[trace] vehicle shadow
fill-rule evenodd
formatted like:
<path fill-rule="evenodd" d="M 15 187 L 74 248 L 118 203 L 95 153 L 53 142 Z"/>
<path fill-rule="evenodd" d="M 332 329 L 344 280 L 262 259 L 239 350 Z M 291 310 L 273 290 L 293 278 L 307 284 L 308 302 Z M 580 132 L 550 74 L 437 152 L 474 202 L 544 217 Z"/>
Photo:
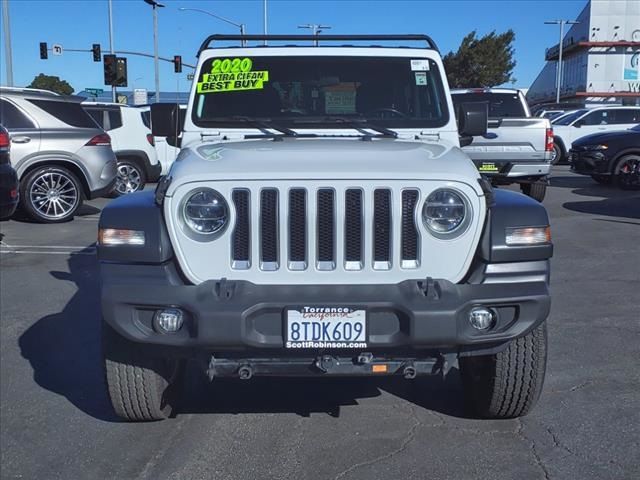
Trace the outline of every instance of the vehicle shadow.
<path fill-rule="evenodd" d="M 409 381 L 399 377 L 372 378 L 368 377 L 336 378 L 255 378 L 248 381 L 217 379 L 210 383 L 193 368 L 189 368 L 186 375 L 184 395 L 178 414 L 194 413 L 203 414 L 292 413 L 308 418 L 312 413 L 325 413 L 334 417 L 340 417 L 341 406 L 359 405 L 359 400 L 381 396 L 383 391 L 412 403 L 417 406 L 449 416 L 469 418 L 463 402 L 462 389 L 456 369 L 452 369 L 445 380 L 440 377 L 423 377 Z"/>
<path fill-rule="evenodd" d="M 438 377 L 425 377 L 410 381 L 397 377 L 363 378 L 256 378 L 246 381 L 217 379 L 210 383 L 191 361 L 184 379 L 182 401 L 177 413 L 228 414 L 261 413 L 295 413 L 304 417 L 317 412 L 339 417 L 341 406 L 358 405 L 360 400 L 381 396 L 383 391 L 427 409 L 451 416 L 465 417 L 461 388 L 456 369 L 451 370 L 445 381 Z M 101 321 L 98 265 L 92 246 L 76 254 L 69 255 L 68 272 L 52 271 L 50 275 L 62 282 L 71 282 L 77 290 L 62 311 L 41 318 L 19 337 L 19 346 L 23 357 L 30 362 L 35 382 L 41 387 L 64 397 L 81 411 L 102 421 L 119 422 L 110 405 L 104 378 L 101 353 Z"/>
<path fill-rule="evenodd" d="M 76 254 L 70 254 L 68 261 L 69 272 L 53 271 L 49 273 L 61 282 L 72 282 L 77 290 L 61 312 L 50 314 L 38 320 L 19 337 L 19 346 L 23 357 L 30 362 L 35 382 L 43 388 L 65 397 L 74 405 L 87 414 L 104 421 L 117 421 L 108 400 L 101 361 L 100 346 L 100 323 L 101 319 L 97 258 L 92 254 L 95 250 L 92 246 Z"/>
<path fill-rule="evenodd" d="M 590 177 L 576 176 L 560 176 L 550 178 L 552 187 L 567 188 L 572 189 L 572 193 L 581 196 L 596 198 L 592 200 L 566 202 L 562 205 L 565 209 L 581 213 L 603 216 L 608 216 L 635 219 L 640 219 L 640 191 L 628 191 L 619 189 L 610 185 L 602 185 L 595 182 Z"/>

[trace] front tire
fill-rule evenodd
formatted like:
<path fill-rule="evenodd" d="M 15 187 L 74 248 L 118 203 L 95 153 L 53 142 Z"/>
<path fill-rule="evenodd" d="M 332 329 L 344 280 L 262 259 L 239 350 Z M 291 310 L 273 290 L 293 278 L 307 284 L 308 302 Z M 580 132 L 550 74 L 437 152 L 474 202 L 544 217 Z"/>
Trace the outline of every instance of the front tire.
<path fill-rule="evenodd" d="M 538 182 L 534 183 L 524 183 L 520 185 L 521 192 L 539 202 L 541 202 L 545 199 L 547 186 L 545 182 Z"/>
<path fill-rule="evenodd" d="M 624 190 L 633 190 L 640 189 L 640 155 L 631 154 L 624 156 L 617 161 L 614 169 L 613 180 L 616 186 Z"/>
<path fill-rule="evenodd" d="M 176 407 L 180 394 L 180 390 L 184 368 L 184 360 L 168 359 L 152 356 L 140 346 L 128 341 L 113 330 L 113 328 L 103 321 L 102 333 L 104 362 L 106 381 L 111 402 L 116 415 L 127 421 L 149 421 L 167 419 Z"/>
<path fill-rule="evenodd" d="M 127 159 L 118 159 L 117 164 L 117 177 L 113 192 L 113 196 L 120 196 L 143 190 L 146 183 L 146 176 L 144 170 L 137 162 Z"/>
<path fill-rule="evenodd" d="M 41 223 L 61 223 L 72 219 L 82 204 L 83 194 L 80 182 L 72 172 L 64 167 L 51 166 L 36 168 L 27 174 L 22 180 L 20 186 L 20 204 L 24 212 L 32 219 Z"/>
<path fill-rule="evenodd" d="M 506 349 L 494 355 L 460 358 L 459 362 L 465 395 L 473 412 L 480 417 L 497 419 L 514 418 L 526 415 L 536 403 L 540 395 L 545 378 L 547 350 L 547 328 L 545 322 L 528 334 L 510 342 Z"/>
<path fill-rule="evenodd" d="M 554 143 L 552 155 L 551 162 L 552 165 L 556 165 L 562 162 L 564 156 L 564 152 L 562 148 L 558 143 Z"/>

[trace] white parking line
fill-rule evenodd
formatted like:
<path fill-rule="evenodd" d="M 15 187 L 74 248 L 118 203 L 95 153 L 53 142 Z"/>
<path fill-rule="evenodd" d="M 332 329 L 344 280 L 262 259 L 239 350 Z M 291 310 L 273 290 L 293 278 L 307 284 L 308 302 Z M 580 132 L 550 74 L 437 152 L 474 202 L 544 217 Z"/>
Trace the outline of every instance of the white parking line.
<path fill-rule="evenodd" d="M 0 254 L 42 254 L 65 255 L 95 255 L 96 251 L 95 243 L 87 246 L 67 246 L 45 245 L 10 245 L 3 241 L 0 245 Z"/>
<path fill-rule="evenodd" d="M 95 248 L 91 250 L 83 251 L 40 251 L 18 250 L 11 250 L 0 248 L 0 254 L 34 254 L 57 255 L 88 255 L 95 256 L 96 252 Z"/>

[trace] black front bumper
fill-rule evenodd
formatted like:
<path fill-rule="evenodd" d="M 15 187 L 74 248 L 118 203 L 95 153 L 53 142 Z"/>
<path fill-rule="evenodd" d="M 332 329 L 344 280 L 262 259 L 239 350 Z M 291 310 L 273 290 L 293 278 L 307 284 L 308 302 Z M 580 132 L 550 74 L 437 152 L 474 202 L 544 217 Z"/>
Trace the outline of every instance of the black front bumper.
<path fill-rule="evenodd" d="M 607 175 L 611 174 L 609 158 L 602 151 L 582 151 L 571 149 L 568 155 L 568 159 L 571 166 L 571 170 L 577 173 L 587 175 Z"/>
<path fill-rule="evenodd" d="M 7 163 L 0 163 L 0 219 L 5 219 L 11 217 L 14 213 L 17 207 L 19 200 L 19 181 L 15 170 Z"/>
<path fill-rule="evenodd" d="M 551 304 L 546 281 L 528 281 L 520 283 L 482 284 L 454 284 L 445 280 L 410 280 L 391 285 L 259 285 L 244 281 L 208 281 L 196 286 L 184 284 L 171 263 L 159 266 L 102 263 L 101 267 L 102 283 L 102 309 L 105 320 L 122 335 L 132 341 L 208 352 L 263 357 L 302 354 L 301 349 L 285 349 L 284 329 L 286 309 L 293 306 L 346 306 L 365 309 L 367 313 L 368 352 L 397 354 L 411 352 L 479 352 L 498 347 L 528 332 L 547 318 Z M 153 315 L 158 310 L 169 306 L 181 308 L 186 314 L 185 324 L 179 332 L 172 334 L 157 333 L 153 327 Z M 495 308 L 498 318 L 495 326 L 487 332 L 476 331 L 467 320 L 471 308 L 479 305 Z"/>

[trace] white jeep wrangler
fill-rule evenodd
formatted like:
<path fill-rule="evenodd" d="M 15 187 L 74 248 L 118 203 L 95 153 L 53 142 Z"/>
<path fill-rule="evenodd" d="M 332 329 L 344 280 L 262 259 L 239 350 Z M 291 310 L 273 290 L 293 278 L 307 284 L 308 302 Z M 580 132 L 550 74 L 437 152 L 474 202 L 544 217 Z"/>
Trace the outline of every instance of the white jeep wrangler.
<path fill-rule="evenodd" d="M 482 135 L 487 129 L 486 104 L 461 104 L 457 124 L 440 54 L 430 37 L 369 35 L 319 37 L 307 36 L 213 35 L 202 46 L 182 132 L 178 105 L 152 105 L 152 134 L 181 140 L 182 151 L 155 192 L 140 192 L 112 201 L 101 213 L 98 249 L 101 264 L 104 358 L 111 400 L 117 415 L 129 420 L 165 419 L 176 405 L 185 358 L 197 358 L 210 378 L 268 376 L 399 376 L 442 375 L 457 363 L 470 404 L 478 416 L 500 418 L 524 416 L 536 402 L 542 388 L 546 362 L 546 321 L 549 311 L 549 260 L 552 254 L 548 216 L 541 204 L 517 192 L 492 189 L 459 147 L 474 135 Z M 267 41 L 269 46 L 212 48 L 212 42 Z M 426 48 L 355 45 L 387 42 L 426 43 Z M 335 41 L 352 45 L 324 46 Z M 274 46 L 283 41 L 299 45 Z"/>

